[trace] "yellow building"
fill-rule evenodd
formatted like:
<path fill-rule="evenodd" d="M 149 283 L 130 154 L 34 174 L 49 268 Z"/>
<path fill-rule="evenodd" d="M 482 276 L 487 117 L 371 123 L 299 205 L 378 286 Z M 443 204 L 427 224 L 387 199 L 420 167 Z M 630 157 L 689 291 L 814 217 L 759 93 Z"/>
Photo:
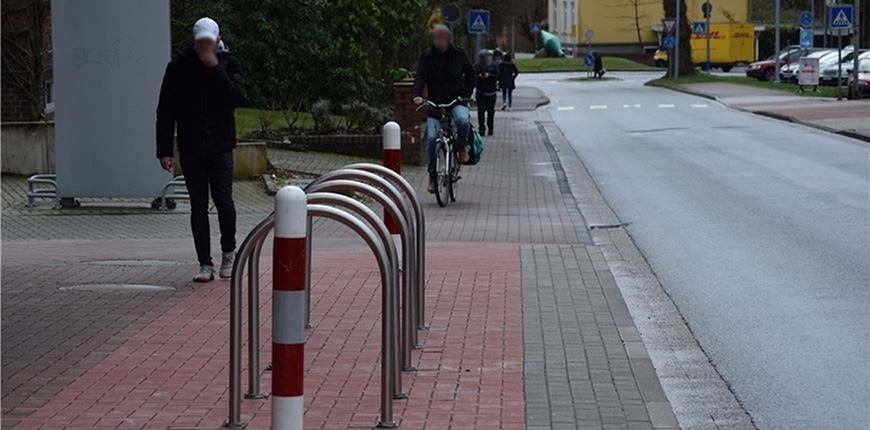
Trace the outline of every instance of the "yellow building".
<path fill-rule="evenodd" d="M 586 36 L 591 29 L 593 47 L 611 52 L 638 53 L 658 47 L 662 30 L 661 20 L 664 16 L 663 0 L 549 0 L 548 11 L 549 32 L 559 36 L 567 51 L 582 50 L 587 43 Z M 716 24 L 749 22 L 750 0 L 711 0 L 712 13 L 711 23 Z M 706 0 L 683 0 L 687 7 L 687 16 L 689 21 L 704 20 L 702 7 Z"/>

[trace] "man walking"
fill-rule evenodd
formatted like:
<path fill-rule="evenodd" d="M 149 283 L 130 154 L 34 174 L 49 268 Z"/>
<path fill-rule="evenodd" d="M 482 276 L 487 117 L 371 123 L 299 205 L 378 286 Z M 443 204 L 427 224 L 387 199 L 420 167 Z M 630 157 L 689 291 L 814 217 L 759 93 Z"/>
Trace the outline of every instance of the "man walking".
<path fill-rule="evenodd" d="M 243 79 L 240 61 L 232 56 L 220 37 L 218 24 L 210 18 L 201 18 L 193 27 L 194 44 L 178 49 L 176 58 L 167 66 L 160 92 L 156 126 L 157 156 L 163 169 L 173 172 L 173 141 L 177 130 L 177 143 L 191 204 L 191 227 L 200 269 L 193 279 L 196 283 L 212 281 L 215 273 L 211 253 L 210 227 L 208 217 L 209 191 L 217 209 L 221 238 L 222 259 L 219 274 L 224 279 L 231 277 L 235 253 L 236 213 L 232 195 L 233 179 L 233 150 L 236 145 L 234 109 L 244 103 Z"/>
<path fill-rule="evenodd" d="M 448 104 L 460 99 L 470 98 L 475 85 L 475 71 L 466 53 L 463 49 L 452 44 L 450 29 L 443 25 L 436 25 L 431 33 L 433 45 L 423 52 L 419 59 L 412 89 L 412 96 L 415 104 L 420 105 L 424 101 L 422 97 L 424 86 L 428 91 L 428 99 L 436 104 Z M 456 102 L 450 112 L 457 129 L 457 140 L 454 147 L 459 154 L 460 163 L 467 163 L 469 159 L 468 148 L 468 137 L 470 132 L 469 109 L 464 102 Z M 429 193 L 436 193 L 436 151 L 435 140 L 440 128 L 440 111 L 429 108 L 427 123 L 427 148 L 429 180 L 428 189 Z"/>
<path fill-rule="evenodd" d="M 498 67 L 492 60 L 492 53 L 485 49 L 478 52 L 479 62 L 474 66 L 477 76 L 476 97 L 478 112 L 479 129 L 481 134 L 487 134 L 491 136 L 494 134 L 494 119 L 495 107 L 497 100 L 497 96 L 499 77 L 499 71 Z"/>

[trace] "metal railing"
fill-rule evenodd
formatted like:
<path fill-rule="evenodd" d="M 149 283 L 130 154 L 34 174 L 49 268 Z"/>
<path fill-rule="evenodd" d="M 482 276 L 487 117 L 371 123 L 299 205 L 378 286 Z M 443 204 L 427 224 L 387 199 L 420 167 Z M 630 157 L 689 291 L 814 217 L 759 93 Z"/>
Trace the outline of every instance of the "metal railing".
<path fill-rule="evenodd" d="M 381 419 L 378 426 L 393 427 L 391 399 L 408 397 L 401 390 L 401 370 L 412 370 L 410 349 L 417 346 L 417 330 L 425 328 L 424 276 L 425 272 L 425 222 L 421 203 L 412 186 L 396 172 L 378 165 L 358 163 L 324 175 L 304 188 L 309 197 L 309 216 L 323 216 L 345 224 L 362 237 L 377 256 L 376 243 L 381 242 L 385 261 L 379 264 L 382 273 L 383 291 L 382 374 Z M 274 224 L 274 212 L 253 229 L 241 244 L 233 269 L 230 304 L 231 333 L 229 418 L 224 427 L 243 427 L 241 420 L 241 406 L 242 286 L 244 271 L 247 265 L 249 317 L 249 388 L 244 397 L 250 399 L 267 398 L 260 390 L 259 341 L 259 261 L 262 247 Z M 384 208 L 385 215 L 392 216 L 399 228 L 399 238 L 402 245 L 401 272 L 398 271 L 398 251 L 385 225 L 369 207 L 338 192 L 356 192 L 372 198 Z M 399 311 L 398 282 L 399 272 L 402 276 L 402 328 L 395 317 Z M 306 276 L 306 324 L 310 323 L 311 285 Z M 312 236 L 309 222 L 307 243 L 309 257 Z M 396 348 L 401 330 L 401 355 Z M 310 257 L 305 271 L 310 274 Z"/>
<path fill-rule="evenodd" d="M 36 198 L 54 199 L 54 204 L 53 209 L 61 209 L 61 200 L 58 195 L 57 178 L 55 174 L 39 174 L 30 176 L 27 180 L 27 193 L 26 191 L 27 200 L 26 207 L 34 207 Z M 47 185 L 52 188 L 38 188 L 37 185 Z"/>

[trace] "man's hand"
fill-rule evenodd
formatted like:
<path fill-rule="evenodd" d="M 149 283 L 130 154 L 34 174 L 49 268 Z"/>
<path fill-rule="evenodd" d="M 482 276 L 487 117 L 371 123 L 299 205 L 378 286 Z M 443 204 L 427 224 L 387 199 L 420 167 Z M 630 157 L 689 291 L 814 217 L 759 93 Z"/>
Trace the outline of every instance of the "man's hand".
<path fill-rule="evenodd" d="M 206 68 L 210 68 L 214 67 L 218 65 L 218 60 L 213 50 L 205 50 L 197 49 L 197 54 L 199 58 L 202 63 Z"/>
<path fill-rule="evenodd" d="M 161 157 L 160 160 L 160 164 L 162 168 L 168 172 L 172 173 L 173 171 L 173 157 Z"/>
<path fill-rule="evenodd" d="M 414 104 L 419 105 L 421 105 L 423 102 L 423 98 L 421 97 L 415 97 L 413 100 Z"/>
<path fill-rule="evenodd" d="M 485 79 L 488 78 L 489 74 L 485 72 L 481 74 L 481 77 Z"/>

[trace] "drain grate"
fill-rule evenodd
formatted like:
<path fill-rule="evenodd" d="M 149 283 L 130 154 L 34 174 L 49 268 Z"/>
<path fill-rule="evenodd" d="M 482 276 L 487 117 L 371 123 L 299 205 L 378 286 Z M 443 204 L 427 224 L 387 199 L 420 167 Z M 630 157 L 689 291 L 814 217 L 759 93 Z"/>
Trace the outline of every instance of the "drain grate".
<path fill-rule="evenodd" d="M 628 226 L 628 223 L 623 223 L 619 224 L 598 224 L 590 225 L 587 227 L 591 230 L 600 230 L 617 229 L 622 228 Z"/>
<path fill-rule="evenodd" d="M 179 265 L 184 264 L 176 261 L 160 260 L 137 259 L 109 259 L 105 260 L 91 260 L 82 262 L 83 264 L 92 265 L 119 266 L 168 266 Z"/>
<path fill-rule="evenodd" d="M 77 285 L 60 287 L 59 290 L 64 291 L 102 292 L 142 293 L 153 292 L 169 292 L 177 290 L 173 287 L 151 285 L 129 284 L 85 284 L 83 285 Z"/>

